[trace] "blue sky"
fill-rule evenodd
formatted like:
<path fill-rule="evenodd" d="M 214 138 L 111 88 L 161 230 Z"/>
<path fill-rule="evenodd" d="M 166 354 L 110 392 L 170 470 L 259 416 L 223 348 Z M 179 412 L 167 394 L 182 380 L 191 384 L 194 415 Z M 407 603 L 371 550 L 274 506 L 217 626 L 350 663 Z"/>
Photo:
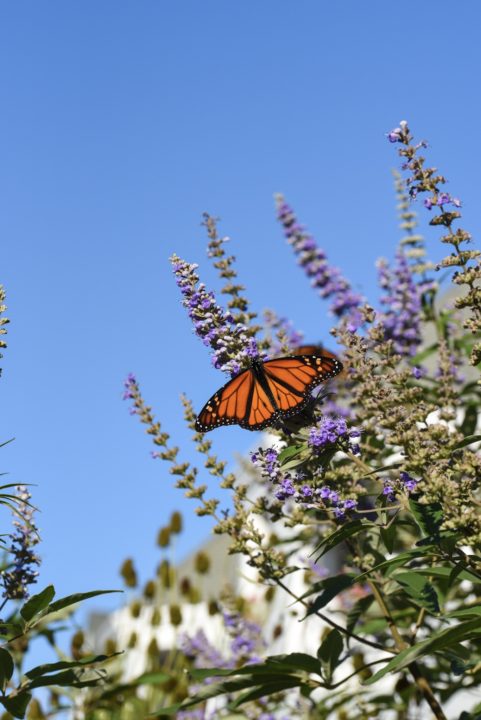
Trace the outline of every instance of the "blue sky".
<path fill-rule="evenodd" d="M 405 117 L 417 135 L 430 140 L 429 157 L 450 179 L 448 190 L 464 200 L 465 227 L 478 234 L 480 143 L 480 7 L 475 1 L 454 5 L 443 0 L 402 3 L 402 11 L 383 2 L 303 2 L 202 0 L 66 3 L 61 0 L 27 1 L 0 6 L 0 96 L 2 278 L 8 295 L 9 343 L 3 362 L 1 440 L 15 436 L 15 442 L 2 449 L 2 468 L 10 481 L 34 483 L 33 500 L 42 510 L 39 521 L 43 536 L 41 586 L 53 581 L 61 593 L 120 586 L 117 570 L 125 556 L 134 556 L 145 581 L 158 562 L 154 536 L 174 508 L 183 510 L 187 528 L 178 549 L 185 553 L 208 534 L 208 522 L 193 515 L 193 504 L 174 489 L 166 467 L 151 459 L 148 439 L 121 399 L 123 379 L 130 370 L 137 375 L 148 402 L 189 459 L 193 459 L 178 397 L 185 390 L 199 409 L 225 378 L 212 368 L 205 348 L 192 334 L 166 259 L 173 251 L 198 264 L 206 283 L 216 280 L 207 266 L 201 216 L 204 209 L 222 218 L 221 231 L 231 236 L 240 274 L 256 309 L 270 307 L 292 319 L 309 341 L 327 340 L 330 323 L 326 307 L 317 300 L 294 261 L 274 217 L 272 193 L 282 191 L 332 259 L 357 288 L 375 297 L 375 258 L 392 255 L 398 236 L 391 172 L 398 158 L 383 134 Z M 223 428 L 212 433 L 216 451 L 231 462 L 256 442 L 256 436 L 236 428 Z M 439 259 L 444 251 L 427 228 L 432 256 Z M 11 520 L 4 514 L 3 532 Z"/>

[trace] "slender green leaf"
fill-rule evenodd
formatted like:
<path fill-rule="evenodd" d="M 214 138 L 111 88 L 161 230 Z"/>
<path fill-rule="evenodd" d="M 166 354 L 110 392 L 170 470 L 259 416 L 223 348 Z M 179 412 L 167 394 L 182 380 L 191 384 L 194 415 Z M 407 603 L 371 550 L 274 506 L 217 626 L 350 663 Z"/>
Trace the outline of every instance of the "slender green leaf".
<path fill-rule="evenodd" d="M 105 594 L 124 592 L 120 590 L 98 590 L 82 593 L 77 593 L 60 599 L 52 603 L 48 607 L 48 614 L 52 613 L 60 611 L 60 610 L 83 601 L 90 598 Z"/>
<path fill-rule="evenodd" d="M 410 498 L 409 505 L 415 519 L 421 530 L 425 536 L 438 536 L 443 520 L 443 510 L 440 503 L 423 504 L 412 498 Z"/>
<path fill-rule="evenodd" d="M 391 577 L 402 586 L 407 594 L 420 605 L 433 614 L 439 614 L 440 610 L 439 599 L 434 586 L 421 575 L 411 571 L 403 572 L 392 573 Z"/>
<path fill-rule="evenodd" d="M 39 687 L 55 686 L 56 685 L 61 686 L 82 688 L 83 687 L 93 687 L 105 680 L 106 672 L 99 669 L 94 672 L 88 674 L 81 671 L 77 672 L 73 670 L 66 670 L 50 675 L 38 676 L 24 686 L 28 691 Z"/>
<path fill-rule="evenodd" d="M 353 575 L 349 574 L 344 574 L 326 578 L 318 583 L 323 589 L 321 593 L 311 604 L 306 614 L 303 619 L 308 617 L 327 605 L 333 598 L 353 585 L 354 579 Z"/>
<path fill-rule="evenodd" d="M 32 697 L 31 693 L 25 692 L 21 692 L 16 695 L 5 697 L 0 697 L 0 702 L 13 717 L 23 719 L 25 716 L 26 711 Z"/>
<path fill-rule="evenodd" d="M 258 677 L 246 676 L 241 677 L 205 686 L 200 689 L 191 697 L 180 703 L 164 708 L 160 708 L 147 717 L 156 717 L 159 715 L 171 715 L 194 706 L 211 698 L 245 689 L 249 687 L 255 687 L 259 685 Z"/>
<path fill-rule="evenodd" d="M 289 446 L 283 449 L 279 454 L 278 458 L 278 462 L 283 466 L 284 462 L 300 454 L 305 449 L 305 445 L 292 445 L 294 446 Z"/>
<path fill-rule="evenodd" d="M 318 650 L 317 655 L 321 663 L 324 678 L 329 683 L 335 670 L 339 663 L 339 659 L 343 650 L 343 639 L 340 633 L 337 629 L 333 629 L 328 634 L 322 643 Z"/>
<path fill-rule="evenodd" d="M 4 648 L 0 648 L 0 687 L 3 691 L 7 682 L 11 679 L 14 671 L 14 663 L 12 658 L 9 652 Z"/>
<path fill-rule="evenodd" d="M 28 622 L 36 615 L 44 610 L 52 600 L 55 595 L 55 590 L 53 585 L 49 585 L 44 590 L 37 594 L 32 596 L 23 606 L 20 610 L 20 614 L 25 621 Z"/>
<path fill-rule="evenodd" d="M 466 437 L 473 435 L 476 429 L 478 418 L 477 404 L 471 403 L 466 406 L 465 414 L 460 428 L 461 433 Z"/>
<path fill-rule="evenodd" d="M 393 552 L 395 539 L 397 534 L 397 527 L 395 523 L 393 523 L 386 528 L 382 527 L 381 526 L 380 531 L 381 538 L 386 548 L 387 552 L 391 554 Z"/>
<path fill-rule="evenodd" d="M 460 449 L 474 443 L 481 442 L 481 435 L 469 435 L 455 445 L 453 449 Z"/>
<path fill-rule="evenodd" d="M 44 664 L 33 668 L 24 674 L 30 679 L 33 679 L 37 677 L 61 670 L 69 669 L 91 665 L 103 662 L 113 657 L 123 653 L 115 653 L 112 655 L 106 655 L 90 656 L 74 661 L 61 661 L 53 663 Z"/>
<path fill-rule="evenodd" d="M 320 550 L 322 550 L 316 561 L 327 552 L 335 547 L 346 539 L 370 527 L 375 527 L 374 523 L 358 520 L 354 520 L 343 525 L 322 541 L 315 549 L 312 554 L 314 554 Z"/>
<path fill-rule="evenodd" d="M 273 667 L 282 668 L 282 670 L 287 670 L 297 672 L 302 671 L 312 673 L 320 674 L 320 663 L 316 658 L 308 654 L 299 652 L 294 652 L 292 653 L 275 656 L 269 656 L 266 660 L 265 665 Z M 246 666 L 247 671 L 250 666 Z"/>
<path fill-rule="evenodd" d="M 285 676 L 285 677 L 265 684 L 240 694 L 234 701 L 229 704 L 228 709 L 230 710 L 234 710 L 245 703 L 274 694 L 286 689 L 297 687 L 303 684 L 302 680 L 298 677 L 294 676 Z"/>
<path fill-rule="evenodd" d="M 384 667 L 365 682 L 365 684 L 372 684 L 388 673 L 401 670 L 406 667 L 416 658 L 442 650 L 459 642 L 481 635 L 481 624 L 478 617 L 474 619 L 459 623 L 457 625 L 432 633 L 430 637 L 402 651 L 391 660 Z"/>
<path fill-rule="evenodd" d="M 361 598 L 357 601 L 350 610 L 347 616 L 346 628 L 348 632 L 352 633 L 360 617 L 364 615 L 374 600 L 374 596 L 371 594 Z"/>

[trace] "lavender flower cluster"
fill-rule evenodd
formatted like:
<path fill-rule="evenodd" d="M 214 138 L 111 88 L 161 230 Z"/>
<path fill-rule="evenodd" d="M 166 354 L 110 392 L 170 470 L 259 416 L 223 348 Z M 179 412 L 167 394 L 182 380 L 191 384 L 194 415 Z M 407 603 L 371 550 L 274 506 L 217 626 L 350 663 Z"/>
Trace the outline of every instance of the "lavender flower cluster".
<path fill-rule="evenodd" d="M 340 449 L 356 455 L 360 455 L 360 449 L 358 443 L 354 441 L 360 437 L 360 431 L 356 428 L 349 429 L 345 418 L 325 415 L 321 418 L 319 422 L 309 430 L 308 445 L 319 452 L 337 443 Z"/>
<path fill-rule="evenodd" d="M 127 377 L 124 382 L 124 391 L 122 397 L 123 400 L 135 400 L 137 391 L 138 389 L 136 377 L 133 373 L 129 373 Z M 133 415 L 137 414 L 137 410 L 134 404 L 129 409 L 129 414 Z"/>
<path fill-rule="evenodd" d="M 259 351 L 255 340 L 250 334 L 247 326 L 234 321 L 232 314 L 223 310 L 217 303 L 213 292 L 207 290 L 205 285 L 199 282 L 199 277 L 196 271 L 198 265 L 188 263 L 173 254 L 171 261 L 177 284 L 183 296 L 183 305 L 187 310 L 194 327 L 195 332 L 205 345 L 212 349 L 212 361 L 215 367 L 233 376 L 249 365 L 251 360 L 259 356 Z"/>
<path fill-rule="evenodd" d="M 318 487 L 314 484 L 309 484 L 302 472 L 296 473 L 282 471 L 279 461 L 279 452 L 274 448 L 264 449 L 260 448 L 250 456 L 253 463 L 260 471 L 261 476 L 269 480 L 276 486 L 275 497 L 282 502 L 290 499 L 307 506 L 316 507 L 323 506 L 334 511 L 336 519 L 343 519 L 348 511 L 354 510 L 357 506 L 357 501 L 353 499 L 342 499 L 337 492 L 327 486 Z"/>
<path fill-rule="evenodd" d="M 409 494 L 416 491 L 418 481 L 405 471 L 401 471 L 398 480 L 385 480 L 382 493 L 389 502 L 396 502 L 396 494 L 401 493 Z"/>
<path fill-rule="evenodd" d="M 260 626 L 244 617 L 238 611 L 224 609 L 222 613 L 223 623 L 230 640 L 229 651 L 225 656 L 216 649 L 208 640 L 203 630 L 199 630 L 193 635 L 184 634 L 181 638 L 181 649 L 189 657 L 193 658 L 195 667 L 212 667 L 235 668 L 241 664 L 259 662 L 261 658 L 258 654 L 265 646 Z"/>
<path fill-rule="evenodd" d="M 325 299 L 332 298 L 330 309 L 337 318 L 347 318 L 348 328 L 353 333 L 362 323 L 362 317 L 359 308 L 364 299 L 358 294 L 354 293 L 348 281 L 341 274 L 338 268 L 332 267 L 328 264 L 326 255 L 322 249 L 318 247 L 314 239 L 298 222 L 290 206 L 284 200 L 280 194 L 277 198 L 278 218 L 284 227 L 285 235 L 298 257 L 298 262 L 311 280 L 312 286 L 318 290 L 321 297 Z"/>
<path fill-rule="evenodd" d="M 421 325 L 422 293 L 426 288 L 422 285 L 416 284 L 406 256 L 398 250 L 394 267 L 391 271 L 386 260 L 382 259 L 378 261 L 379 283 L 381 287 L 386 293 L 381 299 L 381 303 L 387 308 L 382 317 L 386 339 L 392 340 L 395 352 L 403 357 L 411 357 L 415 355 L 421 342 Z"/>
<path fill-rule="evenodd" d="M 1 573 L 1 582 L 4 588 L 3 597 L 7 599 L 25 599 L 29 597 L 28 586 L 36 582 L 38 573 L 34 568 L 40 565 L 40 558 L 33 550 L 34 546 L 38 544 L 39 540 L 38 530 L 33 520 L 34 508 L 28 504 L 31 496 L 25 485 L 18 485 L 17 491 L 18 502 L 16 519 L 12 522 L 16 530 L 10 535 L 11 543 L 9 550 L 13 556 L 12 564 Z"/>

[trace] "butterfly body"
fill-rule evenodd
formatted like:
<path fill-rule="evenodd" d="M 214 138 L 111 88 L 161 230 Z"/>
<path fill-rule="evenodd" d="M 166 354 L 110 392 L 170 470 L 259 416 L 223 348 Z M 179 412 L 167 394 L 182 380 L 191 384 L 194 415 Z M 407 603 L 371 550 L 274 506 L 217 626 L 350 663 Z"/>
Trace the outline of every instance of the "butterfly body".
<path fill-rule="evenodd" d="M 222 425 L 237 424 L 248 430 L 259 430 L 300 413 L 311 400 L 310 391 L 316 386 L 341 372 L 343 366 L 338 359 L 316 353 L 279 358 L 265 361 L 254 359 L 249 367 L 233 378 L 215 393 L 198 415 L 196 422 L 196 431 L 206 432 Z"/>

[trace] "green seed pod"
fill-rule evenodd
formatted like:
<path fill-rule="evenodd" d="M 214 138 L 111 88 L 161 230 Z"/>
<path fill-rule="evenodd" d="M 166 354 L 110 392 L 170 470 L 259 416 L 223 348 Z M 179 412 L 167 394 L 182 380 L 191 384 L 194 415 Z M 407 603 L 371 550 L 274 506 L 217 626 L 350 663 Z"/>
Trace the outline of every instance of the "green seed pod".
<path fill-rule="evenodd" d="M 115 640 L 111 638 L 108 638 L 105 643 L 104 648 L 105 646 L 105 654 L 110 655 L 114 654 L 117 650 L 117 646 Z"/>
<path fill-rule="evenodd" d="M 170 537 L 171 531 L 169 527 L 162 527 L 159 531 L 157 537 L 157 545 L 162 548 L 168 547 L 170 543 Z"/>
<path fill-rule="evenodd" d="M 219 613 L 220 609 L 218 602 L 213 599 L 209 601 L 208 606 L 208 612 L 210 616 L 211 616 L 215 615 Z"/>
<path fill-rule="evenodd" d="M 170 620 L 171 624 L 175 627 L 179 626 L 182 622 L 182 615 L 180 607 L 176 604 L 172 604 L 169 608 L 169 612 Z"/>
<path fill-rule="evenodd" d="M 272 634 L 273 641 L 274 640 L 278 638 L 282 635 L 283 631 L 283 629 L 282 625 L 278 624 L 274 627 Z"/>
<path fill-rule="evenodd" d="M 141 607 L 142 607 L 140 602 L 136 600 L 136 601 L 132 602 L 130 606 L 130 612 L 133 618 L 138 618 L 140 615 L 141 611 Z"/>
<path fill-rule="evenodd" d="M 208 555 L 203 551 L 199 551 L 195 557 L 194 565 L 195 571 L 199 574 L 205 574 L 209 572 L 210 568 L 210 559 Z"/>
<path fill-rule="evenodd" d="M 197 604 L 201 602 L 202 598 L 201 594 L 198 588 L 194 587 L 191 587 L 188 595 L 188 599 L 191 604 Z"/>
<path fill-rule="evenodd" d="M 180 581 L 179 586 L 179 590 L 181 595 L 184 596 L 188 596 L 192 588 L 191 580 L 187 577 L 183 577 Z"/>
<path fill-rule="evenodd" d="M 179 534 L 182 532 L 183 526 L 182 516 L 180 512 L 174 511 L 171 516 L 170 523 L 170 529 L 171 533 L 175 534 Z"/>
<path fill-rule="evenodd" d="M 149 580 L 145 585 L 144 587 L 143 594 L 145 599 L 150 600 L 151 600 L 155 597 L 157 585 L 156 584 L 153 580 Z"/>
<path fill-rule="evenodd" d="M 127 587 L 133 588 L 137 587 L 137 574 L 133 562 L 132 558 L 127 558 L 123 563 L 120 569 L 120 573 Z"/>
<path fill-rule="evenodd" d="M 132 632 L 128 641 L 127 647 L 130 649 L 134 648 L 136 646 L 138 637 L 136 632 Z"/>
<path fill-rule="evenodd" d="M 155 627 L 156 626 L 160 625 L 161 621 L 161 613 L 160 608 L 156 607 L 153 610 L 151 618 L 151 625 Z"/>
<path fill-rule="evenodd" d="M 265 599 L 268 603 L 272 602 L 273 598 L 275 594 L 275 590 L 276 590 L 275 586 L 269 586 L 266 591 L 265 594 Z"/>
<path fill-rule="evenodd" d="M 170 589 L 173 585 L 175 581 L 175 570 L 171 566 L 168 560 L 163 560 L 159 565 L 157 570 L 160 581 L 164 589 Z"/>
<path fill-rule="evenodd" d="M 156 658 L 160 655 L 159 648 L 157 642 L 155 638 L 152 638 L 152 639 L 149 644 L 147 650 L 148 656 L 152 658 Z"/>
<path fill-rule="evenodd" d="M 82 647 L 84 643 L 84 634 L 82 630 L 78 630 L 72 637 L 71 642 L 71 653 L 74 660 L 79 660 L 82 656 Z"/>

